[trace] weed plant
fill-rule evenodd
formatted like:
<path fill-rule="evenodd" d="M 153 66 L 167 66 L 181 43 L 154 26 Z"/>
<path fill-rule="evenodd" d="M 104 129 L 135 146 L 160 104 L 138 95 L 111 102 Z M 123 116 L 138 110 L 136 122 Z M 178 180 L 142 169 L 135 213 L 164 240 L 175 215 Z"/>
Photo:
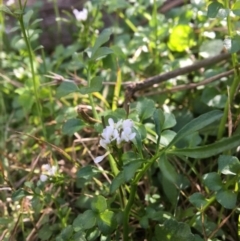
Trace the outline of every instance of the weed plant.
<path fill-rule="evenodd" d="M 86 1 L 82 9 L 62 11 L 58 8 L 57 1 L 52 2 L 57 21 L 56 31 L 64 31 L 63 22 L 67 22 L 75 30 L 72 34 L 73 44 L 52 46 L 52 51 L 47 51 L 39 42 L 41 34 L 40 23 L 45 20 L 38 18 L 39 4 L 34 8 L 29 7 L 26 1 L 19 0 L 14 3 L 1 1 L 0 14 L 0 107 L 1 111 L 0 128 L 0 240 L 23 241 L 44 240 L 71 241 L 114 240 L 133 241 L 137 240 L 160 241 L 236 241 L 240 239 L 239 191 L 240 179 L 240 163 L 238 159 L 238 148 L 240 144 L 239 121 L 239 62 L 240 39 L 238 30 L 240 11 L 240 1 L 219 0 L 215 1 L 199 0 L 186 1 L 180 6 L 163 12 L 163 0 L 133 0 L 129 1 L 99 0 Z M 113 20 L 106 29 L 106 17 Z M 9 30 L 10 18 L 14 24 Z"/>

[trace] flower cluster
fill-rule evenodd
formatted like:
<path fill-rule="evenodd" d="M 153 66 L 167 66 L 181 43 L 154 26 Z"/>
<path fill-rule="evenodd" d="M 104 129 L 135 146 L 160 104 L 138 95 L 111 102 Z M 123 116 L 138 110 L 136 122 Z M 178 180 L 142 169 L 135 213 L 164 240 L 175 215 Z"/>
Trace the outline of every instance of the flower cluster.
<path fill-rule="evenodd" d="M 118 147 L 123 143 L 125 143 L 131 141 L 135 138 L 136 133 L 132 132 L 133 123 L 131 119 L 122 120 L 122 119 L 116 123 L 115 124 L 113 120 L 111 117 L 108 121 L 109 125 L 104 128 L 99 144 L 105 149 L 108 150 L 109 147 L 114 143 L 116 143 Z M 104 159 L 108 153 L 108 151 L 105 155 L 96 157 L 94 160 L 95 163 L 98 163 Z"/>
<path fill-rule="evenodd" d="M 78 22 L 79 21 L 86 21 L 88 16 L 88 10 L 84 8 L 82 11 L 80 11 L 76 9 L 73 10 L 73 14 L 74 14 Z"/>
<path fill-rule="evenodd" d="M 41 170 L 42 168 L 42 175 L 41 173 L 40 178 L 41 182 L 44 182 L 48 180 L 49 176 L 54 176 L 56 174 L 57 170 L 57 166 L 51 166 L 48 164 L 43 164 Z"/>

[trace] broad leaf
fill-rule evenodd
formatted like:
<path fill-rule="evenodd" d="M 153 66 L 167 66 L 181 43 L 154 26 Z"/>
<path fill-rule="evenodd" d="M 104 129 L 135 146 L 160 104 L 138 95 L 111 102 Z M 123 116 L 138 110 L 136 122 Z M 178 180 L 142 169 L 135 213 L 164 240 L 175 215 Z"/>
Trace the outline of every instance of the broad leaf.
<path fill-rule="evenodd" d="M 116 225 L 116 221 L 114 219 L 114 214 L 113 212 L 109 210 L 105 210 L 104 212 L 99 215 L 97 223 L 99 228 L 103 234 L 111 234 L 111 233 L 115 227 Z"/>
<path fill-rule="evenodd" d="M 196 207 L 200 209 L 204 207 L 207 203 L 207 202 L 204 196 L 202 195 L 204 194 L 199 193 L 195 193 L 189 197 L 189 199 L 190 203 L 191 203 Z"/>
<path fill-rule="evenodd" d="M 71 119 L 70 119 L 65 122 L 62 128 L 62 130 L 63 134 L 72 135 L 76 132 L 80 131 L 85 125 L 85 124 L 82 120 L 75 118 Z"/>
<path fill-rule="evenodd" d="M 161 135 L 161 133 L 163 128 L 164 120 L 165 122 L 165 117 L 161 109 L 156 109 L 153 114 L 153 118 L 155 126 L 155 130 L 158 137 L 157 142 L 157 146 L 159 146 Z"/>
<path fill-rule="evenodd" d="M 110 187 L 110 193 L 114 193 L 121 185 L 125 183 L 125 179 L 124 174 L 123 172 L 120 172 L 113 180 Z"/>
<path fill-rule="evenodd" d="M 218 169 L 222 174 L 227 175 L 235 175 L 240 173 L 240 163 L 237 157 L 231 156 L 221 155 L 218 159 Z"/>
<path fill-rule="evenodd" d="M 165 221 L 163 225 L 157 225 L 155 228 L 155 239 L 158 241 L 195 241 L 195 238 L 191 231 L 190 227 L 185 223 L 175 221 L 175 220 L 170 219 L 166 221 Z"/>
<path fill-rule="evenodd" d="M 110 29 L 107 29 L 103 30 L 96 40 L 91 52 L 91 57 L 95 55 L 100 46 L 101 46 L 105 43 L 110 39 L 110 35 L 112 34 L 112 30 Z"/>
<path fill-rule="evenodd" d="M 164 122 L 162 128 L 163 130 L 166 129 L 170 128 L 176 125 L 176 121 L 175 116 L 171 113 L 164 113 Z"/>
<path fill-rule="evenodd" d="M 110 48 L 106 47 L 100 47 L 91 58 L 91 60 L 98 60 L 103 58 L 110 54 L 114 53 L 113 52 Z"/>
<path fill-rule="evenodd" d="M 178 179 L 178 175 L 175 169 L 172 165 L 167 159 L 166 155 L 162 155 L 158 160 L 158 165 L 161 171 L 163 176 L 172 183 L 177 184 Z"/>
<path fill-rule="evenodd" d="M 217 192 L 216 197 L 217 201 L 225 208 L 228 209 L 232 209 L 236 207 L 237 197 L 237 193 L 234 192 L 230 190 L 224 190 L 222 189 Z"/>
<path fill-rule="evenodd" d="M 217 120 L 219 120 L 222 116 L 222 112 L 217 110 L 216 110 L 209 112 L 198 117 L 192 120 L 181 129 L 174 138 L 168 146 L 168 148 L 170 147 L 183 138 L 190 134 L 195 132 L 212 123 Z"/>
<path fill-rule="evenodd" d="M 96 213 L 91 210 L 87 210 L 83 213 L 78 215 L 73 222 L 73 227 L 75 232 L 77 232 L 81 230 L 89 229 L 95 226 L 97 217 Z"/>
<path fill-rule="evenodd" d="M 141 159 L 135 159 L 137 160 L 133 160 L 129 162 L 125 165 L 124 166 L 123 168 L 124 178 L 127 183 L 129 180 L 133 178 L 136 172 L 141 166 L 143 162 L 143 160 Z"/>
<path fill-rule="evenodd" d="M 92 201 L 91 204 L 91 209 L 96 212 L 100 213 L 105 211 L 107 208 L 107 203 L 106 198 L 100 195 L 96 196 L 95 196 Z"/>
<path fill-rule="evenodd" d="M 67 95 L 71 93 L 78 92 L 79 90 L 78 86 L 73 82 L 69 81 L 66 81 L 62 82 L 58 88 L 57 87 L 56 94 L 57 98 L 60 98 Z"/>
<path fill-rule="evenodd" d="M 203 182 L 206 187 L 213 191 L 217 191 L 221 189 L 223 187 L 221 179 L 219 174 L 215 172 L 211 172 L 213 173 L 208 173 L 203 176 Z"/>
<path fill-rule="evenodd" d="M 80 168 L 78 172 L 77 173 L 77 178 L 83 178 L 87 180 L 88 180 L 95 176 L 97 172 L 98 174 L 99 172 L 99 170 L 93 166 L 90 165 Z"/>
<path fill-rule="evenodd" d="M 136 109 L 140 119 L 142 121 L 148 118 L 152 117 L 155 110 L 155 104 L 153 100 L 148 99 L 144 99 L 142 100 L 137 102 Z"/>
<path fill-rule="evenodd" d="M 98 76 L 97 76 L 93 78 L 92 78 L 90 82 L 90 85 L 88 87 L 84 87 L 80 88 L 80 91 L 78 91 L 82 94 L 87 94 L 95 92 L 99 92 L 101 90 L 102 86 L 102 78 Z"/>
<path fill-rule="evenodd" d="M 220 9 L 223 8 L 223 5 L 216 1 L 214 1 L 210 3 L 208 7 L 207 16 L 210 18 L 215 18 L 217 15 Z"/>

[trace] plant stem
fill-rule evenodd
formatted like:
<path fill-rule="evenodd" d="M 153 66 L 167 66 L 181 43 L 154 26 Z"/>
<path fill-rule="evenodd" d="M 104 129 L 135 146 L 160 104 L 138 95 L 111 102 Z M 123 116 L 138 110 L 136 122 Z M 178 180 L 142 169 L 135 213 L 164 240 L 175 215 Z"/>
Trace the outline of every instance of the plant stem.
<path fill-rule="evenodd" d="M 38 114 L 39 116 L 39 120 L 42 127 L 43 133 L 46 139 L 46 133 L 45 127 L 43 124 L 42 115 L 42 111 L 40 101 L 38 94 L 37 83 L 35 71 L 33 61 L 33 53 L 26 31 L 23 18 L 23 14 L 20 14 L 20 15 L 18 18 L 21 28 L 23 35 L 24 40 L 26 45 L 29 57 L 33 83 L 34 93 L 36 103 L 37 107 Z M 19 0 L 19 5 L 21 10 L 24 11 L 24 7 L 22 7 L 21 0 Z"/>
<path fill-rule="evenodd" d="M 123 239 L 124 241 L 128 241 L 129 229 L 129 217 L 131 208 L 134 202 L 135 197 L 138 183 L 140 179 L 144 176 L 147 171 L 157 158 L 158 159 L 163 153 L 164 152 L 159 152 L 151 158 L 138 174 L 137 174 L 132 183 L 130 189 L 130 194 L 128 202 L 124 212 L 123 225 Z"/>
<path fill-rule="evenodd" d="M 137 184 L 133 183 L 134 184 L 131 184 L 130 190 L 130 194 L 128 202 L 124 212 L 123 223 L 123 241 L 128 241 L 129 229 L 129 216 L 131 208 L 134 202 L 135 197 L 137 188 Z"/>
<path fill-rule="evenodd" d="M 231 106 L 233 101 L 236 90 L 239 83 L 239 76 L 240 76 L 238 68 L 237 69 L 238 63 L 237 54 L 235 53 L 234 52 L 231 56 L 234 69 L 234 79 L 232 84 L 231 85 L 229 93 L 229 101 L 226 102 L 224 110 L 224 113 L 219 126 L 217 139 L 221 139 L 222 138 L 225 128 L 226 123 L 227 121 L 229 106 Z M 231 18 L 229 15 L 227 18 L 228 34 L 232 39 L 233 36 L 233 32 L 232 27 Z M 225 0 L 225 7 L 226 9 L 230 9 L 229 0 Z"/>
<path fill-rule="evenodd" d="M 97 112 L 95 106 L 93 98 L 92 93 L 90 93 L 88 94 L 89 98 L 90 104 L 92 108 L 93 115 L 96 120 L 99 120 L 99 117 Z M 87 74 L 88 86 L 91 86 L 91 64 L 87 70 Z"/>

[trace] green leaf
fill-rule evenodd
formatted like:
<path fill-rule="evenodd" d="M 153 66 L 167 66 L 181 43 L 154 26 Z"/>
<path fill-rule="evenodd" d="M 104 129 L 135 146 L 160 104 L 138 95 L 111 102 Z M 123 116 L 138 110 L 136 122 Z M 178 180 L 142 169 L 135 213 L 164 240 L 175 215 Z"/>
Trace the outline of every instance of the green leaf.
<path fill-rule="evenodd" d="M 174 27 L 173 28 L 169 38 L 168 47 L 173 51 L 182 52 L 190 48 L 195 45 L 195 41 L 193 39 L 193 29 L 188 25 L 178 25 Z"/>
<path fill-rule="evenodd" d="M 124 177 L 125 181 L 127 182 L 132 179 L 138 169 L 139 168 L 140 168 L 143 162 L 143 160 L 141 159 L 135 159 L 137 160 L 132 160 L 125 165 L 124 165 L 123 169 Z"/>
<path fill-rule="evenodd" d="M 5 5 L 1 4 L 3 5 L 0 5 L 0 13 L 1 11 L 11 15 L 14 15 L 12 11 Z"/>
<path fill-rule="evenodd" d="M 116 225 L 116 221 L 114 219 L 114 213 L 112 211 L 106 210 L 104 212 L 100 213 L 98 220 L 98 226 L 102 233 L 106 235 L 111 234 L 111 233 Z"/>
<path fill-rule="evenodd" d="M 77 175 L 77 178 L 83 178 L 87 180 L 91 179 L 93 177 L 98 173 L 99 173 L 99 171 L 96 167 L 88 165 L 88 166 L 83 167 L 79 169 L 76 175 Z"/>
<path fill-rule="evenodd" d="M 92 57 L 91 55 L 91 60 L 99 60 L 107 56 L 108 55 L 113 53 L 113 52 L 110 48 L 106 47 L 100 47 L 95 53 Z"/>
<path fill-rule="evenodd" d="M 208 58 L 213 57 L 219 54 L 220 54 L 223 49 L 223 41 L 220 39 L 215 39 L 213 40 L 205 41 L 201 44 L 200 49 L 199 55 L 203 57 L 204 58 Z"/>
<path fill-rule="evenodd" d="M 143 100 L 137 102 L 136 109 L 137 112 L 141 121 L 142 121 L 146 119 L 152 117 L 155 110 L 155 104 L 153 100 L 148 99 L 144 98 Z"/>
<path fill-rule="evenodd" d="M 79 88 L 78 87 L 74 82 L 68 81 L 64 81 L 64 83 L 63 81 L 57 89 L 56 92 L 56 97 L 59 98 L 60 98 L 67 95 L 71 93 L 78 92 L 79 92 Z"/>
<path fill-rule="evenodd" d="M 166 155 L 163 154 L 158 160 L 158 165 L 160 169 L 163 176 L 172 183 L 175 184 L 179 183 L 178 182 L 178 175 L 175 169 L 172 165 L 167 159 Z"/>
<path fill-rule="evenodd" d="M 161 135 L 161 142 L 160 140 L 161 145 L 165 146 L 169 145 L 169 144 L 173 139 L 176 135 L 177 134 L 173 131 L 169 130 L 164 130 Z"/>
<path fill-rule="evenodd" d="M 203 176 L 203 182 L 205 186 L 206 184 L 206 187 L 213 191 L 217 191 L 221 189 L 222 189 L 223 185 L 222 186 L 222 182 L 219 174 L 215 172 L 211 172 L 213 173 L 208 173 Z"/>
<path fill-rule="evenodd" d="M 95 92 L 99 92 L 101 90 L 102 86 L 102 78 L 98 76 L 97 76 L 93 78 L 92 78 L 90 82 L 90 86 L 86 87 L 84 87 L 80 88 L 80 91 L 78 91 L 82 94 L 87 94 Z"/>
<path fill-rule="evenodd" d="M 73 224 L 74 231 L 77 232 L 81 230 L 84 230 L 89 229 L 95 226 L 96 224 L 97 216 L 95 212 L 91 210 L 87 210 L 83 213 L 78 215 L 77 218 L 74 219 Z"/>
<path fill-rule="evenodd" d="M 101 46 L 105 43 L 110 39 L 110 35 L 112 34 L 112 30 L 110 29 L 107 29 L 103 30 L 96 40 L 91 52 L 91 56 L 94 56 L 99 48 Z"/>
<path fill-rule="evenodd" d="M 193 133 L 212 123 L 217 120 L 219 120 L 222 116 L 222 112 L 217 110 L 216 110 L 209 112 L 202 115 L 192 120 L 179 130 L 177 134 L 168 146 L 168 148 L 170 147 L 180 140 L 188 135 Z"/>
<path fill-rule="evenodd" d="M 12 201 L 15 202 L 20 200 L 25 197 L 26 197 L 27 193 L 22 189 L 19 189 L 15 191 L 12 193 Z"/>
<path fill-rule="evenodd" d="M 155 126 L 156 134 L 158 135 L 157 146 L 158 146 L 160 142 L 161 134 L 163 127 L 165 119 L 165 117 L 161 109 L 156 109 L 153 114 L 153 118 Z"/>
<path fill-rule="evenodd" d="M 204 207 L 207 203 L 207 202 L 204 196 L 200 193 L 195 193 L 189 197 L 189 199 L 190 203 L 191 203 L 196 207 L 200 209 Z"/>
<path fill-rule="evenodd" d="M 232 209 L 236 207 L 237 198 L 237 194 L 230 190 L 224 190 L 222 189 L 217 192 L 216 197 L 217 200 L 224 208 L 228 209 Z"/>
<path fill-rule="evenodd" d="M 60 234 L 56 237 L 56 241 L 60 241 L 71 240 L 72 235 L 74 230 L 72 226 L 73 225 L 69 225 L 63 229 Z"/>
<path fill-rule="evenodd" d="M 39 231 L 38 229 L 37 235 L 40 239 L 44 241 L 46 240 L 50 240 L 51 235 L 52 237 L 52 233 L 51 226 L 48 224 L 44 224 L 40 229 Z"/>
<path fill-rule="evenodd" d="M 225 95 L 221 95 L 217 89 L 215 88 L 210 88 L 206 87 L 206 89 L 205 87 L 202 93 L 201 100 L 201 101 L 210 107 L 220 108 L 224 108 L 225 105 L 227 101 L 227 96 Z"/>
<path fill-rule="evenodd" d="M 29 10 L 25 15 L 24 13 L 23 19 L 25 27 L 28 28 L 29 24 L 29 22 L 34 12 L 33 10 Z"/>
<path fill-rule="evenodd" d="M 240 173 L 240 163 L 237 157 L 224 155 L 221 155 L 218 159 L 218 169 L 222 174 L 227 175 L 235 175 Z"/>
<path fill-rule="evenodd" d="M 125 179 L 124 174 L 123 172 L 120 172 L 113 180 L 110 187 L 110 193 L 114 193 L 121 185 L 125 183 Z"/>
<path fill-rule="evenodd" d="M 221 8 L 224 8 L 223 5 L 216 1 L 214 1 L 210 3 L 208 7 L 207 16 L 210 18 L 214 18 L 216 17 L 218 13 Z"/>
<path fill-rule="evenodd" d="M 231 39 L 231 46 L 230 53 L 237 53 L 240 49 L 240 36 L 236 35 Z"/>
<path fill-rule="evenodd" d="M 164 123 L 162 127 L 163 130 L 166 129 L 170 128 L 176 125 L 176 121 L 175 116 L 171 113 L 164 113 Z"/>
<path fill-rule="evenodd" d="M 191 229 L 190 228 L 186 223 L 178 222 L 172 219 L 168 219 L 170 220 L 165 221 L 163 225 L 157 225 L 155 228 L 155 239 L 158 241 L 195 241 L 194 235 L 191 233 Z"/>
<path fill-rule="evenodd" d="M 72 135 L 76 132 L 80 131 L 85 125 L 85 124 L 82 120 L 75 118 L 71 119 L 70 119 L 66 121 L 63 125 L 62 130 L 63 134 L 70 135 Z"/>
<path fill-rule="evenodd" d="M 107 208 L 107 203 L 106 198 L 102 197 L 104 196 L 99 195 L 97 196 L 95 196 L 92 201 L 91 204 L 91 209 L 96 212 L 100 213 L 105 211 Z"/>
<path fill-rule="evenodd" d="M 239 147 L 239 141 L 240 135 L 236 135 L 228 138 L 226 138 L 213 144 L 203 146 L 194 148 L 182 149 L 175 149 L 167 152 L 170 154 L 188 156 L 186 157 L 196 158 L 200 158 L 198 159 L 210 157 L 221 153 L 232 149 L 237 147 L 238 145 Z"/>
<path fill-rule="evenodd" d="M 240 1 L 235 2 L 232 6 L 232 11 L 235 15 L 240 16 Z"/>

